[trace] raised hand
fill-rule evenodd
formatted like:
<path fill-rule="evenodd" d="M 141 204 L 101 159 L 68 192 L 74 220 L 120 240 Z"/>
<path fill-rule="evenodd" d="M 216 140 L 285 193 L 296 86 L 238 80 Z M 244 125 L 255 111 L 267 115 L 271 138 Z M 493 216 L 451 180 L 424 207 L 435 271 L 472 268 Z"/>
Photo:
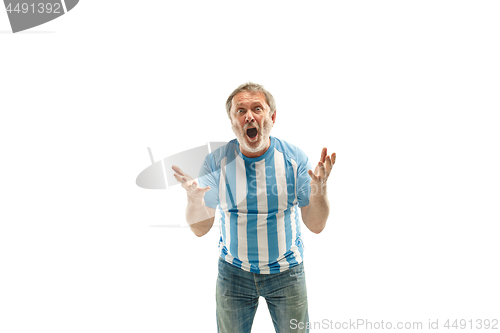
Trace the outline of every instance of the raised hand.
<path fill-rule="evenodd" d="M 336 157 L 336 153 L 334 153 L 330 156 L 327 155 L 327 149 L 325 146 L 322 151 L 320 160 L 316 167 L 314 173 L 312 170 L 308 170 L 308 174 L 310 175 L 311 179 L 311 186 L 312 190 L 317 191 L 318 189 L 322 189 L 326 187 L 326 183 L 331 171 L 333 165 L 334 165 Z"/>
<path fill-rule="evenodd" d="M 188 197 L 194 199 L 200 199 L 204 197 L 205 193 L 210 190 L 210 185 L 203 188 L 199 187 L 195 180 L 191 177 L 183 172 L 179 167 L 174 165 L 172 168 L 175 171 L 174 176 L 176 180 L 180 182 L 182 187 L 186 190 Z"/>

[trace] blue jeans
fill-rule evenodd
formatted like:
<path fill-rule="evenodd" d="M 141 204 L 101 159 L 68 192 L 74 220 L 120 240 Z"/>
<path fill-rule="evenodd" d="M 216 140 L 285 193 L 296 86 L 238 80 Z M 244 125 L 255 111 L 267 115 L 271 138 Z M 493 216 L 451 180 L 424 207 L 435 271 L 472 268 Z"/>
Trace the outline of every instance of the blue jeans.
<path fill-rule="evenodd" d="M 308 323 L 308 309 L 304 267 L 302 263 L 283 272 L 272 274 L 260 274 L 248 272 L 228 263 L 219 257 L 219 270 L 216 288 L 216 306 L 218 333 L 250 333 L 258 304 L 258 300 L 261 295 L 266 301 L 275 329 L 276 333 L 297 332 L 307 332 L 310 330 L 290 329 L 298 327 L 297 322 Z"/>

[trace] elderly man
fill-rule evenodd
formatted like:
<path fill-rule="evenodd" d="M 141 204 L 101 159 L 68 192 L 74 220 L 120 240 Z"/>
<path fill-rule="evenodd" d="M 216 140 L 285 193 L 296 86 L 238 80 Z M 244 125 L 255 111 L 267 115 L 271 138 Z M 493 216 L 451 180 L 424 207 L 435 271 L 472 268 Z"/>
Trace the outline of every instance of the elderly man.
<path fill-rule="evenodd" d="M 217 209 L 221 235 L 219 243 L 219 271 L 216 288 L 216 307 L 218 332 L 229 333 L 250 332 L 260 296 L 265 297 L 276 332 L 307 332 L 308 308 L 303 259 L 303 247 L 298 207 L 300 207 L 303 223 L 314 233 L 319 233 L 324 229 L 329 213 L 329 204 L 326 193 L 327 181 L 337 154 L 327 155 L 327 149 L 323 148 L 320 160 L 314 172 L 305 153 L 293 145 L 269 135 L 276 120 L 276 108 L 273 96 L 260 85 L 249 82 L 238 87 L 227 99 L 226 108 L 236 138 L 207 156 L 199 176 L 199 184 L 174 165 L 175 177 L 187 191 L 188 201 L 186 212 L 186 219 L 192 231 L 200 237 L 207 233 L 213 225 Z"/>

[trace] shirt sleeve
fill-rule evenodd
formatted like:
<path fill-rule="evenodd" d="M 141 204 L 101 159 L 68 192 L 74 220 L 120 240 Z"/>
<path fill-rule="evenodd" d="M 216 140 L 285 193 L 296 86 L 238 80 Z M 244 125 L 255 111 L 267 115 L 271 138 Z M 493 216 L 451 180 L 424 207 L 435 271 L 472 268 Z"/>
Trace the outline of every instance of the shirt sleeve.
<path fill-rule="evenodd" d="M 208 154 L 205 159 L 200 169 L 198 180 L 199 187 L 203 187 L 210 186 L 211 189 L 205 193 L 204 200 L 206 206 L 216 209 L 219 201 L 219 196 L 218 198 L 219 191 L 218 187 L 217 174 L 215 167 L 213 163 L 213 158 L 212 154 Z"/>
<path fill-rule="evenodd" d="M 308 173 L 308 170 L 312 170 L 312 166 L 306 154 L 301 150 L 297 148 L 298 167 L 297 168 L 297 198 L 299 207 L 301 207 L 309 205 L 310 193 L 311 192 L 310 181 L 311 179 Z"/>

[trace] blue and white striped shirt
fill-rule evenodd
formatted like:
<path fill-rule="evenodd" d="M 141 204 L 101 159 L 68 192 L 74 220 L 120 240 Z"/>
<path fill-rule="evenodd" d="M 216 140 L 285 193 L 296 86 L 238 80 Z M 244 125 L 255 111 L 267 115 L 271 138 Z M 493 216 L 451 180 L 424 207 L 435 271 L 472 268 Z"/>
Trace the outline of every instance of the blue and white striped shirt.
<path fill-rule="evenodd" d="M 211 186 L 211 190 L 204 195 L 205 205 L 217 209 L 216 217 L 220 224 L 219 252 L 222 259 L 246 271 L 264 274 L 270 274 L 282 272 L 301 263 L 303 256 L 303 248 L 298 207 L 309 205 L 310 187 L 310 177 L 307 172 L 312 167 L 305 153 L 297 147 L 271 136 L 270 146 L 264 154 L 255 158 L 246 157 L 240 152 L 238 140 L 234 139 L 224 146 L 217 149 L 206 157 L 200 172 L 199 187 Z"/>

